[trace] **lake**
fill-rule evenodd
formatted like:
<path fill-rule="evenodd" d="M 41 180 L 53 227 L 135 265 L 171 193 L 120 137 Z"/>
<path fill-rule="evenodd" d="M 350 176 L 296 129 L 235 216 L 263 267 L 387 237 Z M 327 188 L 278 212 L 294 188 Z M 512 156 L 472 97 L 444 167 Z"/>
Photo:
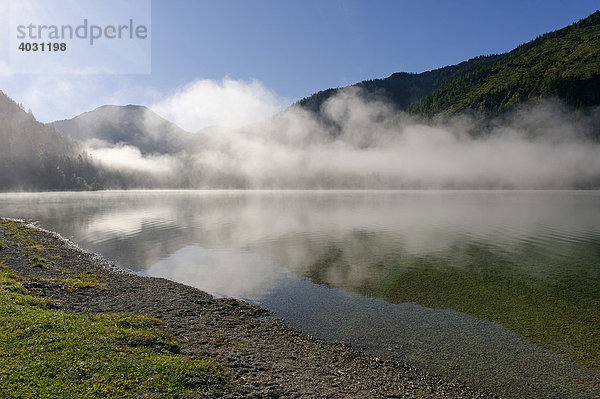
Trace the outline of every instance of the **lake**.
<path fill-rule="evenodd" d="M 56 231 L 83 247 L 137 273 L 179 281 L 218 296 L 234 297 L 264 306 L 292 326 L 328 340 L 345 342 L 381 357 L 399 360 L 447 378 L 456 378 L 476 388 L 488 389 L 510 398 L 534 391 L 539 398 L 600 397 L 600 191 L 115 191 L 83 193 L 0 193 L 0 216 L 35 220 L 44 228 Z"/>

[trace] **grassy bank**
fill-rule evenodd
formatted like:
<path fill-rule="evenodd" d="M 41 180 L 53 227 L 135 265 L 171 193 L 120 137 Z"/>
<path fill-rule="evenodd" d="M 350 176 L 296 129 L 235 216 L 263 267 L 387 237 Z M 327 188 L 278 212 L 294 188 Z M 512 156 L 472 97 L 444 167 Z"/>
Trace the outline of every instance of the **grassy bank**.
<path fill-rule="evenodd" d="M 103 283 L 91 271 L 85 272 L 59 269 L 60 255 L 53 255 L 53 250 L 42 246 L 31 236 L 29 228 L 20 223 L 0 220 L 4 232 L 0 237 L 0 366 L 0 392 L 14 398 L 46 397 L 59 398 L 145 397 L 190 398 L 203 396 L 213 391 L 227 388 L 228 378 L 223 367 L 210 359 L 183 355 L 178 344 L 160 328 L 161 321 L 147 316 L 118 313 L 84 314 L 69 313 L 56 309 L 57 303 L 47 299 L 30 295 L 26 286 L 38 284 L 55 284 L 69 290 L 103 290 Z M 6 255 L 9 246 L 20 251 L 22 260 L 32 268 L 53 269 L 52 278 L 35 278 L 22 276 L 9 269 L 5 264 L 15 257 Z"/>

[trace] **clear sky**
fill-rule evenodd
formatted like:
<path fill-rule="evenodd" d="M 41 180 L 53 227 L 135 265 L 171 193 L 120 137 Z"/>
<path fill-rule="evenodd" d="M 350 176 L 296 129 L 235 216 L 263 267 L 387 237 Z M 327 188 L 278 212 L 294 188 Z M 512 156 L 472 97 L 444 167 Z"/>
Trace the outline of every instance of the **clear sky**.
<path fill-rule="evenodd" d="M 546 32 L 561 28 L 590 14 L 600 8 L 599 0 L 512 0 L 494 1 L 472 0 L 373 0 L 253 0 L 152 0 L 152 61 L 150 74 L 115 75 L 21 74 L 7 66 L 7 40 L 1 43 L 0 88 L 16 101 L 31 109 L 44 122 L 71 117 L 106 103 L 149 105 L 171 119 L 183 118 L 172 108 L 214 103 L 241 108 L 251 106 L 246 114 L 262 117 L 318 90 L 351 84 L 366 79 L 386 77 L 398 71 L 419 72 L 458 63 L 478 55 L 505 52 Z M 211 118 L 176 120 L 191 130 L 232 117 L 221 114 Z M 9 35 L 6 27 L 7 7 L 4 3 L 0 15 L 5 37 Z M 246 95 L 245 100 L 226 100 L 218 96 L 233 97 Z"/>

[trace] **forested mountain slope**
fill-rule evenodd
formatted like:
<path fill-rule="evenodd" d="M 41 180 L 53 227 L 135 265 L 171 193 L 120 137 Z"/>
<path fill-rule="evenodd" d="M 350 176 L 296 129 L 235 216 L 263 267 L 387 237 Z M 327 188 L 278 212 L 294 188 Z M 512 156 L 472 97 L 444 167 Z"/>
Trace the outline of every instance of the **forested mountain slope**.
<path fill-rule="evenodd" d="M 452 113 L 466 109 L 477 109 L 489 111 L 502 111 L 530 99 L 536 99 L 554 96 L 573 106 L 582 107 L 600 104 L 600 12 L 597 12 L 570 26 L 541 36 L 499 57 L 496 62 L 481 66 L 469 72 L 458 74 L 413 105 L 410 110 L 414 112 L 433 114 L 441 112 Z"/>
<path fill-rule="evenodd" d="M 76 141 L 66 137 L 51 127 L 38 122 L 32 114 L 26 112 L 16 103 L 0 91 L 0 191 L 19 190 L 72 190 L 97 189 L 101 187 L 98 169 L 91 163 L 80 144 Z"/>
<path fill-rule="evenodd" d="M 360 94 L 367 99 L 386 100 L 398 110 L 407 110 L 413 113 L 429 115 L 440 113 L 452 114 L 467 109 L 473 109 L 496 113 L 510 109 L 514 105 L 533 99 L 556 97 L 573 106 L 584 107 L 600 104 L 600 10 L 588 17 L 562 29 L 545 34 L 504 54 L 477 57 L 459 64 L 421 73 L 395 73 L 386 78 L 363 81 L 352 86 L 362 89 Z M 321 91 L 299 101 L 301 107 L 318 113 L 323 103 L 342 88 Z"/>

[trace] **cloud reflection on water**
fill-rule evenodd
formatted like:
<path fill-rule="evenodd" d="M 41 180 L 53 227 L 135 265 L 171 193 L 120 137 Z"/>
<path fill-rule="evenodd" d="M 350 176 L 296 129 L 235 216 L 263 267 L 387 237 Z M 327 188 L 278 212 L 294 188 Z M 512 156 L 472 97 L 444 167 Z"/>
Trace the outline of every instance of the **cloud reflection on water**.
<path fill-rule="evenodd" d="M 280 266 L 249 252 L 233 250 L 211 250 L 195 244 L 185 247 L 154 264 L 144 271 L 144 274 L 157 277 L 163 277 L 199 288 L 214 295 L 258 300 L 271 294 L 275 287 L 281 286 L 292 279 L 292 275 Z"/>

